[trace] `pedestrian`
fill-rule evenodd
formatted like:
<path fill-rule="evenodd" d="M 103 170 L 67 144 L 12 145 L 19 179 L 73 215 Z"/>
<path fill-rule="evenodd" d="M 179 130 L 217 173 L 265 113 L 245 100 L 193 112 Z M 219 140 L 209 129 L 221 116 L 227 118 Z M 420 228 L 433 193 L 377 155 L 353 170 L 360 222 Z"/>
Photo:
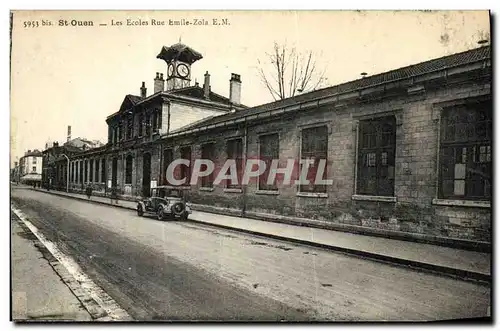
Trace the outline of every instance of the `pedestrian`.
<path fill-rule="evenodd" d="M 114 201 L 116 205 L 117 203 L 118 205 L 118 194 L 117 189 L 114 185 L 111 189 L 110 197 L 111 203 L 112 205 L 113 203 Z"/>
<path fill-rule="evenodd" d="M 89 200 L 91 199 L 92 191 L 92 187 L 91 185 L 87 185 L 86 190 L 86 194 Z"/>

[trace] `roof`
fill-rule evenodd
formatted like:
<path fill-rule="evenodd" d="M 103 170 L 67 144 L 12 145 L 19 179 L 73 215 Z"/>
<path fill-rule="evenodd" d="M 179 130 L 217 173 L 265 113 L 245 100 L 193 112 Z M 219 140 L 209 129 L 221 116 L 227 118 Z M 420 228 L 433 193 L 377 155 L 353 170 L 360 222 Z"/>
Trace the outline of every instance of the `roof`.
<path fill-rule="evenodd" d="M 24 153 L 26 154 L 21 157 L 34 156 L 39 156 L 39 157 L 43 156 L 43 153 L 41 151 L 35 150 L 33 151 Z"/>
<path fill-rule="evenodd" d="M 107 120 L 108 120 L 118 115 L 119 113 L 132 108 L 134 106 L 144 101 L 148 102 L 157 97 L 162 95 L 167 97 L 170 96 L 184 96 L 205 101 L 213 102 L 228 106 L 232 105 L 236 108 L 241 109 L 245 109 L 249 107 L 241 104 L 237 105 L 233 105 L 229 98 L 223 96 L 214 92 L 210 91 L 208 100 L 204 96 L 204 89 L 198 85 L 188 87 L 166 91 L 161 91 L 149 96 L 144 99 L 138 96 L 132 95 L 130 94 L 126 95 L 120 107 L 119 111 L 107 116 Z"/>
<path fill-rule="evenodd" d="M 72 152 L 76 153 L 82 151 L 82 149 L 78 147 L 71 145 L 64 145 L 65 150 L 68 152 Z"/>
<path fill-rule="evenodd" d="M 262 113 L 272 109 L 280 108 L 333 95 L 352 91 L 397 80 L 400 80 L 441 70 L 448 68 L 467 64 L 491 58 L 490 51 L 490 46 L 484 46 L 478 48 L 423 62 L 367 77 L 318 90 L 285 99 L 223 115 L 212 117 L 185 127 L 177 132 L 190 130 L 220 123 L 226 121 L 239 119 L 251 115 Z"/>
<path fill-rule="evenodd" d="M 208 99 L 205 99 L 204 93 L 204 89 L 198 85 L 194 85 L 196 86 L 191 86 L 179 89 L 172 90 L 164 92 L 167 95 L 180 95 L 205 100 L 221 103 L 228 105 L 232 104 L 229 98 L 225 97 L 214 92 L 210 91 Z M 247 106 L 241 105 L 237 106 L 243 108 L 248 108 Z"/>
<path fill-rule="evenodd" d="M 139 96 L 134 95 L 130 94 L 126 95 L 126 99 L 127 97 L 134 105 L 138 103 L 142 98 Z"/>
<path fill-rule="evenodd" d="M 120 111 L 129 109 L 131 108 L 141 101 L 143 99 L 139 96 L 134 95 L 130 94 L 127 94 L 122 102 L 121 106 L 120 107 Z"/>
<path fill-rule="evenodd" d="M 172 61 L 179 60 L 191 64 L 194 62 L 203 58 L 201 54 L 190 47 L 181 43 L 177 43 L 169 47 L 163 46 L 160 52 L 157 56 L 158 59 L 162 59 L 168 63 Z"/>

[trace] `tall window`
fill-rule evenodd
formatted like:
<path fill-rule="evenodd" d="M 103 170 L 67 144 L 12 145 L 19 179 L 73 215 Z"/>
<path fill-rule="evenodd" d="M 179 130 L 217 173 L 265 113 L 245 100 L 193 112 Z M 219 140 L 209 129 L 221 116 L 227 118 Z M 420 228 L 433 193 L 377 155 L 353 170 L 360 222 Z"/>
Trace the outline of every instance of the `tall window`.
<path fill-rule="evenodd" d="M 160 108 L 157 112 L 157 128 L 160 129 L 161 129 L 162 123 L 162 111 Z"/>
<path fill-rule="evenodd" d="M 101 161 L 101 182 L 106 182 L 106 162 L 104 157 Z"/>
<path fill-rule="evenodd" d="M 90 160 L 89 161 L 89 182 L 93 182 L 93 167 L 94 163 L 92 159 Z"/>
<path fill-rule="evenodd" d="M 87 160 L 83 161 L 85 162 L 84 169 L 84 182 L 87 183 L 88 179 L 88 162 Z"/>
<path fill-rule="evenodd" d="M 243 147 L 242 138 L 227 140 L 227 158 L 235 160 L 236 164 L 237 174 L 237 183 L 232 184 L 230 180 L 227 180 L 226 185 L 227 188 L 241 188 L 242 175 L 243 171 Z"/>
<path fill-rule="evenodd" d="M 183 159 L 189 160 L 190 161 L 190 165 L 188 166 L 184 164 L 180 164 L 180 172 L 181 176 L 180 179 L 185 178 L 186 178 L 185 184 L 183 185 L 189 185 L 191 178 L 191 147 L 189 146 L 185 146 L 180 149 L 181 157 Z"/>
<path fill-rule="evenodd" d="M 122 123 L 119 123 L 117 128 L 118 134 L 118 141 L 121 141 L 122 139 L 122 131 L 123 131 L 122 127 Z"/>
<path fill-rule="evenodd" d="M 163 185 L 167 185 L 169 184 L 167 180 L 166 173 L 168 167 L 173 160 L 173 150 L 171 149 L 165 149 L 163 154 L 163 158 L 162 173 L 161 175 L 163 179 Z"/>
<path fill-rule="evenodd" d="M 36 157 L 32 157 L 32 164 L 36 164 L 37 162 L 37 158 Z"/>
<path fill-rule="evenodd" d="M 309 182 L 309 184 L 300 185 L 300 192 L 322 193 L 326 193 L 326 186 L 323 184 L 316 184 L 317 173 L 322 171 L 323 175 L 321 179 L 326 179 L 327 171 L 326 160 L 327 162 L 328 134 L 328 130 L 327 126 L 319 126 L 302 130 L 301 151 L 301 160 L 313 160 L 310 166 L 306 177 Z M 324 168 L 320 169 L 320 160 L 324 160 Z M 301 173 L 304 165 L 301 165 Z"/>
<path fill-rule="evenodd" d="M 396 135 L 396 120 L 394 116 L 389 116 L 367 120 L 359 121 L 358 163 L 357 194 L 380 196 L 394 196 L 394 175 L 395 157 Z"/>
<path fill-rule="evenodd" d="M 147 114 L 145 120 L 145 135 L 148 136 L 151 134 L 151 118 L 150 114 Z"/>
<path fill-rule="evenodd" d="M 152 130 L 155 131 L 156 131 L 157 127 L 157 110 L 154 110 L 152 114 Z"/>
<path fill-rule="evenodd" d="M 32 172 L 35 173 L 36 173 L 36 166 L 33 166 L 32 168 Z"/>
<path fill-rule="evenodd" d="M 214 161 L 215 153 L 215 148 L 213 143 L 209 143 L 202 145 L 201 149 L 202 159 Z M 204 187 L 213 187 L 213 183 L 214 179 L 213 177 L 213 173 L 212 171 L 209 175 L 202 177 L 202 181 L 201 186 Z M 206 171 L 208 167 L 204 164 L 200 167 L 200 171 Z"/>
<path fill-rule="evenodd" d="M 95 159 L 95 169 L 94 182 L 99 182 L 99 160 L 97 159 Z"/>
<path fill-rule="evenodd" d="M 132 175 L 133 159 L 132 155 L 128 155 L 126 158 L 125 173 L 125 184 L 132 184 Z"/>
<path fill-rule="evenodd" d="M 269 134 L 271 135 L 259 136 L 259 159 L 266 164 L 266 169 L 264 173 L 259 177 L 259 190 L 279 190 L 276 184 L 276 180 L 271 184 L 267 185 L 267 180 L 269 175 L 271 164 L 274 159 L 279 160 L 279 134 Z"/>
<path fill-rule="evenodd" d="M 142 112 L 138 114 L 138 135 L 140 138 L 143 134 L 144 123 L 144 116 Z"/>
<path fill-rule="evenodd" d="M 81 159 L 79 162 L 79 175 L 80 173 L 79 178 L 80 176 L 79 181 L 80 183 L 84 183 L 84 171 L 83 162 Z"/>
<path fill-rule="evenodd" d="M 440 168 L 440 179 L 439 194 L 441 198 L 451 198 L 481 200 L 491 199 L 491 193 L 492 185 L 491 176 L 492 150 L 491 146 L 492 130 L 492 106 L 490 100 L 451 107 L 443 109 L 441 125 Z"/>
<path fill-rule="evenodd" d="M 131 139 L 133 135 L 133 117 L 131 116 L 130 115 L 127 119 L 127 135 L 126 133 L 127 139 Z"/>

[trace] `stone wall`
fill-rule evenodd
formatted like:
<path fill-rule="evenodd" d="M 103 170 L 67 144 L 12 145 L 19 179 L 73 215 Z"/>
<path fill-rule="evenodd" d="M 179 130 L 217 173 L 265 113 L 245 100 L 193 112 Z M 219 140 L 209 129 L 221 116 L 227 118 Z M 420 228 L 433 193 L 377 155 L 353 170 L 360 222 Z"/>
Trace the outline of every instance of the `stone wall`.
<path fill-rule="evenodd" d="M 278 184 L 278 192 L 260 192 L 255 180 L 241 191 L 227 190 L 223 185 L 215 186 L 212 190 L 202 189 L 199 184 L 190 188 L 188 195 L 191 202 L 196 204 L 259 213 L 282 215 L 321 220 L 341 224 L 348 224 L 385 230 L 487 242 L 491 240 L 491 210 L 488 203 L 472 204 L 468 207 L 452 205 L 444 206 L 434 203 L 437 196 L 440 103 L 453 100 L 489 94 L 490 85 L 469 83 L 438 90 L 430 90 L 423 94 L 410 96 L 403 95 L 386 100 L 358 103 L 338 108 L 330 106 L 304 111 L 300 114 L 247 126 L 248 158 L 258 158 L 258 138 L 260 134 L 279 133 L 279 143 L 280 167 L 285 167 L 288 158 L 299 160 L 301 129 L 313 126 L 328 125 L 328 145 L 327 178 L 333 179 L 333 185 L 327 186 L 327 194 L 300 194 L 296 186 Z M 396 116 L 396 141 L 394 198 L 390 199 L 357 195 L 355 191 L 357 122 L 362 119 L 387 115 Z M 204 142 L 213 141 L 216 145 L 216 162 L 221 165 L 226 159 L 226 140 L 236 137 L 245 137 L 244 127 L 209 132 L 199 137 L 193 136 L 177 139 L 169 143 L 174 147 L 186 144 L 192 144 L 193 157 L 201 157 L 200 147 Z M 181 156 L 174 153 L 174 159 Z"/>

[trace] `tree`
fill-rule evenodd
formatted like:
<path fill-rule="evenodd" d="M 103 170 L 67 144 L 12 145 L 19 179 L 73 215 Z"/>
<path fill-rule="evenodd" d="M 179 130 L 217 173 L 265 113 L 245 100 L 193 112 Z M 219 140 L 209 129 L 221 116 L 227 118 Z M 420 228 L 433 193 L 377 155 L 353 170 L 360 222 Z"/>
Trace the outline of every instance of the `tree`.
<path fill-rule="evenodd" d="M 279 44 L 275 42 L 271 53 L 266 53 L 266 59 L 262 60 L 258 59 L 258 66 L 257 68 L 260 79 L 271 95 L 276 100 L 283 99 L 294 96 L 298 93 L 308 92 L 323 86 L 326 82 L 325 73 L 326 68 L 322 70 L 318 69 L 316 59 L 312 51 L 308 51 L 304 53 L 299 52 L 295 47 L 289 47 L 285 44 Z"/>

